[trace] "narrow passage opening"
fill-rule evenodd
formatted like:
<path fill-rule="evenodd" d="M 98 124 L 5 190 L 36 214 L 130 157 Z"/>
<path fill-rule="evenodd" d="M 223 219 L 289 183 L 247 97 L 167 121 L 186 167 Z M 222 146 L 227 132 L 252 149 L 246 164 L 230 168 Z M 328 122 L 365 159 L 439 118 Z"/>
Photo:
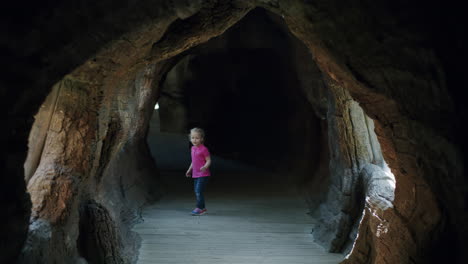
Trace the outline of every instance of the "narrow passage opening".
<path fill-rule="evenodd" d="M 253 12 L 223 35 L 187 52 L 167 74 L 162 84 L 161 94 L 152 116 L 147 140 L 165 186 L 166 194 L 159 202 L 146 208 L 143 215 L 145 222 L 135 227 L 143 239 L 139 258 L 141 263 L 156 259 L 162 261 L 171 253 L 182 262 L 194 254 L 205 259 L 214 259 L 220 262 L 243 258 L 250 261 L 267 260 L 288 263 L 310 259 L 331 260 L 333 264 L 341 261 L 344 256 L 340 254 L 330 254 L 314 242 L 310 233 L 314 223 L 309 210 L 320 203 L 327 192 L 328 162 L 327 122 L 317 116 L 320 104 L 312 105 L 303 89 L 304 81 L 299 79 L 298 67 L 311 73 L 309 82 L 317 85 L 316 89 L 323 89 L 322 78 L 316 66 L 304 64 L 313 62 L 311 57 L 297 65 L 298 55 L 290 36 L 276 27 L 267 13 L 261 9 Z M 212 155 L 211 177 L 205 194 L 207 215 L 191 217 L 190 212 L 195 206 L 192 181 L 184 176 L 190 162 L 190 145 L 187 132 L 193 127 L 202 127 L 206 132 L 206 144 Z M 182 243 L 185 249 L 183 253 L 169 246 Z M 314 102 L 321 101 L 317 95 Z M 197 245 L 202 240 L 204 245 Z"/>
<path fill-rule="evenodd" d="M 160 171 L 184 171 L 190 163 L 188 132 L 191 127 L 201 127 L 207 132 L 206 145 L 214 155 L 213 172 L 217 176 L 212 178 L 214 182 L 233 181 L 230 177 L 224 178 L 223 174 L 229 171 L 252 171 L 261 176 L 260 171 L 277 176 L 263 179 L 259 176 L 248 178 L 249 185 L 256 183 L 265 185 L 269 182 L 282 181 L 282 186 L 298 187 L 306 184 L 319 168 L 320 162 L 327 164 L 327 158 L 320 160 L 320 153 L 327 149 L 326 133 L 326 122 L 319 118 L 302 87 L 298 75 L 294 48 L 289 35 L 277 28 L 267 12 L 258 8 L 222 35 L 189 51 L 167 74 L 162 86 L 161 94 L 151 120 L 148 141 L 150 147 Z M 314 80 L 318 85 L 323 80 L 315 67 Z M 308 58 L 308 63 L 313 64 L 312 58 Z M 311 87 L 319 90 L 324 87 Z"/>

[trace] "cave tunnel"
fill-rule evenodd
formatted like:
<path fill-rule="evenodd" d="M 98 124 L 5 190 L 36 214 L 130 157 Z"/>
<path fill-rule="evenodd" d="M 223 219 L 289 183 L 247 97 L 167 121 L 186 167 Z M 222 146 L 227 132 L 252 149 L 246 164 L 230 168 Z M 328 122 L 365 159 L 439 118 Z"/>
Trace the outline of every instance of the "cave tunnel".
<path fill-rule="evenodd" d="M 292 160 L 305 156 L 319 158 L 321 123 L 307 99 L 297 75 L 294 55 L 290 42 L 290 36 L 278 29 L 264 11 L 258 8 L 222 35 L 190 50 L 168 72 L 163 82 L 158 104 L 159 109 L 154 112 L 155 124 L 161 132 L 170 132 L 183 136 L 180 145 L 187 145 L 187 131 L 192 127 L 203 127 L 210 136 L 206 144 L 212 152 L 217 154 L 221 160 L 226 159 L 238 160 L 257 167 L 274 168 L 282 165 L 284 170 L 290 169 Z M 310 70 L 312 76 L 310 82 L 317 82 L 317 89 L 324 89 L 320 74 L 310 58 L 309 65 L 298 65 Z M 164 167 L 163 159 L 176 160 L 172 158 L 178 152 L 162 153 L 155 158 L 160 167 Z M 157 141 L 151 144 L 157 152 L 159 145 L 167 144 L 163 134 L 154 136 Z M 313 158 L 302 161 L 303 165 L 317 162 Z M 323 93 L 320 98 L 312 98 L 316 101 L 327 99 Z M 311 136 L 315 141 L 313 145 L 307 143 Z M 303 44 L 301 52 L 308 53 Z M 296 45 L 300 44 L 297 39 L 293 39 Z M 150 128 L 149 141 L 152 141 Z M 302 162 L 297 160 L 295 166 Z"/>
<path fill-rule="evenodd" d="M 466 150 L 464 90 L 465 85 L 460 57 L 466 57 L 462 10 L 426 1 L 424 5 L 386 1 L 338 3 L 314 1 L 146 1 L 137 3 L 114 1 L 110 4 L 50 3 L 51 9 L 33 3 L 26 15 L 13 3 L 4 24 L 11 34 L 1 40 L 8 53 L 5 83 L 8 112 L 8 138 L 2 182 L 2 204 L 9 215 L 3 219 L 0 263 L 265 263 L 465 263 L 468 186 L 463 168 Z M 194 201 L 191 182 L 184 174 L 190 162 L 189 129 L 202 126 L 213 161 L 207 193 L 208 215 L 190 216 Z"/>

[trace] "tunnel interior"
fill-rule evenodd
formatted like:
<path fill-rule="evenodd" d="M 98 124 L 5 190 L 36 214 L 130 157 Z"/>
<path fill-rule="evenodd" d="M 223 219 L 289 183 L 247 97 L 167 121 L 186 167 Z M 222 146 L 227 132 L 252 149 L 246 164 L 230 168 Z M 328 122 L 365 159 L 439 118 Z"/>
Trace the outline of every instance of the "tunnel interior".
<path fill-rule="evenodd" d="M 172 142 L 162 140 L 167 133 L 178 134 L 183 142 L 178 145 L 187 145 L 187 131 L 193 127 L 200 127 L 206 130 L 207 136 L 206 145 L 220 161 L 229 160 L 267 171 L 275 175 L 280 175 L 291 184 L 299 186 L 309 181 L 310 175 L 314 175 L 318 168 L 320 151 L 324 151 L 322 145 L 327 143 L 322 134 L 322 126 L 326 126 L 326 122 L 319 119 L 301 87 L 293 57 L 292 37 L 282 30 L 265 10 L 257 8 L 220 36 L 187 51 L 169 71 L 164 79 L 158 103 L 159 109 L 154 111 L 148 141 L 152 150 L 157 152 L 155 158 L 159 168 L 163 171 L 166 159 L 177 160 L 176 155 L 188 156 L 187 153 L 179 153 L 174 149 L 169 153 L 158 152 L 158 148 L 167 152 Z M 227 163 L 214 161 L 213 170 L 228 170 Z M 180 164 L 178 169 L 183 171 L 189 162 L 185 157 L 185 164 Z M 313 80 L 319 84 L 322 79 Z M 314 64 L 311 58 L 307 63 Z M 152 131 L 153 122 L 156 128 Z M 322 77 L 316 73 L 316 78 Z M 326 157 L 322 162 L 328 162 Z M 305 51 L 306 47 L 300 46 Z"/>
<path fill-rule="evenodd" d="M 349 252 L 357 235 L 358 224 L 363 210 L 366 184 L 359 175 L 359 170 L 369 164 L 374 164 L 383 169 L 388 177 L 387 181 L 375 181 L 374 185 L 387 191 L 378 194 L 390 201 L 383 204 L 383 208 L 391 207 L 395 185 L 395 180 L 383 158 L 372 121 L 351 97 L 321 73 L 306 46 L 289 32 L 280 17 L 258 7 L 250 12 L 240 21 L 223 34 L 185 52 L 164 77 L 158 104 L 158 109 L 154 111 L 148 141 L 159 169 L 178 170 L 181 176 L 189 163 L 186 135 L 191 127 L 203 127 L 208 133 L 207 145 L 216 157 L 213 169 L 221 172 L 213 179 L 224 189 L 223 180 L 232 185 L 233 175 L 226 174 L 226 170 L 243 171 L 232 164 L 242 167 L 247 176 L 239 182 L 249 182 L 236 189 L 242 193 L 246 187 L 261 189 L 271 188 L 269 182 L 279 182 L 285 189 L 292 188 L 302 194 L 309 207 L 309 213 L 322 222 L 316 230 L 317 240 L 334 252 Z M 332 214 L 338 220 L 343 209 L 348 220 L 347 226 L 337 230 L 338 223 L 331 225 L 326 224 Z M 354 151 L 352 161 L 342 156 L 348 151 Z M 249 172 L 247 168 L 263 170 L 257 173 Z M 335 118 L 344 114 L 346 120 Z M 239 171 L 234 177 L 242 175 Z M 342 199 L 343 192 L 347 193 Z"/>
<path fill-rule="evenodd" d="M 442 116 L 453 111 L 439 61 L 432 51 L 418 45 L 419 38 L 409 38 L 406 31 L 391 30 L 402 17 L 385 16 L 388 22 L 370 23 L 365 19 L 355 19 L 346 7 L 309 6 L 305 3 L 289 5 L 238 3 L 232 5 L 199 3 L 183 4 L 178 2 L 167 16 L 158 15 L 159 22 L 146 21 L 121 38 L 103 47 L 81 64 L 74 60 L 75 70 L 39 80 L 40 85 L 50 87 L 50 92 L 37 113 L 29 135 L 29 147 L 23 173 L 31 208 L 27 214 L 17 216 L 31 219 L 14 231 L 19 233 L 23 227 L 25 240 L 19 259 L 20 263 L 47 262 L 134 263 L 138 257 L 139 237 L 130 228 L 142 218 L 139 214 L 145 204 L 156 201 L 166 192 L 167 170 L 184 170 L 188 159 L 188 129 L 195 126 L 202 127 L 207 131 L 207 145 L 216 158 L 213 167 L 218 183 L 229 183 L 226 170 L 250 171 L 244 174 L 256 179 L 258 189 L 264 182 L 287 179 L 288 185 L 298 189 L 308 204 L 308 212 L 314 219 L 313 238 L 328 251 L 348 254 L 342 263 L 395 263 L 402 261 L 427 263 L 441 259 L 444 252 L 458 251 L 444 247 L 440 254 L 431 250 L 456 235 L 457 246 L 463 241 L 452 227 L 463 222 L 465 216 L 456 214 L 464 205 L 462 184 L 451 193 L 446 190 L 463 175 L 461 155 L 447 132 L 450 120 Z M 373 8 L 356 4 L 357 13 L 386 14 L 385 5 Z M 261 178 L 265 171 L 279 176 L 271 179 Z M 415 104 L 411 100 L 414 96 L 425 96 Z M 106 34 L 91 40 L 105 42 Z M 71 45 L 66 52 L 80 47 Z M 19 106 L 11 112 L 24 109 Z"/>
<path fill-rule="evenodd" d="M 129 212 L 121 211 L 122 223 L 114 223 L 110 220 L 115 213 L 108 209 L 117 199 L 129 204 L 152 199 L 144 193 L 160 194 L 189 188 L 186 180 L 184 188 L 173 175 L 182 174 L 189 164 L 187 134 L 191 127 L 203 127 L 208 135 L 206 143 L 214 156 L 212 189 L 233 188 L 240 194 L 264 193 L 270 187 L 270 195 L 274 195 L 272 184 L 285 190 L 293 189 L 301 194 L 308 205 L 308 212 L 317 222 L 313 232 L 315 239 L 331 252 L 350 253 L 353 248 L 364 208 L 364 197 L 369 197 L 373 205 L 380 210 L 391 208 L 394 197 L 395 179 L 383 158 L 372 120 L 349 94 L 333 80 L 324 76 L 314 61 L 307 47 L 289 31 L 280 17 L 257 7 L 223 34 L 182 53 L 161 69 L 160 90 L 156 93 L 153 87 L 154 67 L 138 73 L 125 92 L 135 93 L 135 89 L 149 90 L 151 100 L 142 101 L 136 96 L 136 108 L 117 99 L 116 106 L 121 117 L 111 114 L 111 121 L 105 128 L 108 134 L 102 144 L 106 146 L 99 155 L 106 157 L 118 148 L 119 138 L 131 135 L 137 140 L 124 145 L 121 149 L 127 157 L 110 159 L 109 164 L 97 170 L 97 183 L 90 182 L 92 188 L 105 193 L 98 202 L 90 197 L 88 201 L 80 205 L 80 228 L 77 239 L 79 252 L 85 259 L 97 261 L 104 258 L 102 251 L 116 250 L 92 241 L 96 233 L 109 227 L 93 227 L 96 218 L 109 219 L 110 232 L 106 232 L 109 240 L 116 240 L 117 247 L 130 247 L 136 238 L 123 240 L 116 233 L 127 224 Z M 82 94 L 82 83 L 72 78 L 57 83 L 36 117 L 36 123 L 30 135 L 30 151 L 25 166 L 28 188 L 33 198 L 33 216 L 39 220 L 43 206 L 41 190 L 51 184 L 51 179 L 44 176 L 43 170 L 53 164 L 52 160 L 60 159 L 55 141 L 61 142 L 61 136 L 54 138 L 46 131 L 62 125 L 63 116 L 75 102 L 73 93 Z M 118 119 L 132 114 L 136 119 L 128 123 L 129 129 L 126 133 Z M 141 170 L 142 163 L 146 163 L 145 177 L 132 179 L 127 176 Z M 80 123 L 72 122 L 71 132 L 81 136 Z M 76 153 L 70 153 L 65 144 L 64 151 L 79 163 L 86 156 L 77 157 Z M 127 191 L 142 182 L 148 190 Z M 238 178 L 238 186 L 232 184 L 234 178 Z M 123 165 L 137 162 L 135 167 Z M 141 160 L 140 155 L 146 156 L 146 162 Z M 115 262 L 124 257 L 117 255 Z M 59 221 L 62 215 L 54 215 Z M 81 115 L 73 109 L 72 114 Z M 71 98 L 60 99 L 71 94 Z"/>

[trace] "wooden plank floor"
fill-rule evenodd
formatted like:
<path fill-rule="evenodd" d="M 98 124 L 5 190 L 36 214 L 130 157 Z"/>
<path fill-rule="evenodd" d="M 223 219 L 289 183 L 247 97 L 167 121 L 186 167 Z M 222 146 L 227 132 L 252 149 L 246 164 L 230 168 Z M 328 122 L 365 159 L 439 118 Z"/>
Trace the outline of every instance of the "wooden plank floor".
<path fill-rule="evenodd" d="M 318 245 L 314 243 L 310 233 L 312 226 L 312 220 L 306 213 L 305 202 L 296 195 L 286 192 L 273 191 L 260 193 L 254 190 L 241 192 L 234 190 L 218 190 L 218 192 L 207 192 L 206 199 L 208 214 L 201 216 L 191 216 L 190 212 L 194 207 L 194 196 L 189 192 L 175 193 L 165 197 L 157 203 L 146 207 L 143 211 L 143 222 L 134 227 L 134 231 L 138 232 L 142 239 L 138 263 L 142 264 L 157 263 L 201 263 L 212 264 L 216 263 L 237 264 L 243 263 L 294 264 L 304 263 L 321 264 L 335 264 L 343 260 L 342 254 L 331 254 L 326 252 Z"/>

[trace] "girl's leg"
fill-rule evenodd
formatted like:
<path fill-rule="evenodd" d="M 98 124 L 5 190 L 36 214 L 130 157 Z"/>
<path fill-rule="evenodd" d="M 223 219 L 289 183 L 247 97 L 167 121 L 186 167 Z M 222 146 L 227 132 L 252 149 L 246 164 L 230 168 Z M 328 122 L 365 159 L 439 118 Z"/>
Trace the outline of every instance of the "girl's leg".
<path fill-rule="evenodd" d="M 195 192 L 197 202 L 196 207 L 200 209 L 205 209 L 204 191 L 208 180 L 208 177 L 201 177 L 199 178 L 195 178 L 194 190 Z"/>
<path fill-rule="evenodd" d="M 199 178 L 194 178 L 194 191 L 196 198 L 196 208 L 198 208 L 199 198 L 197 194 L 198 186 L 199 182 Z"/>

